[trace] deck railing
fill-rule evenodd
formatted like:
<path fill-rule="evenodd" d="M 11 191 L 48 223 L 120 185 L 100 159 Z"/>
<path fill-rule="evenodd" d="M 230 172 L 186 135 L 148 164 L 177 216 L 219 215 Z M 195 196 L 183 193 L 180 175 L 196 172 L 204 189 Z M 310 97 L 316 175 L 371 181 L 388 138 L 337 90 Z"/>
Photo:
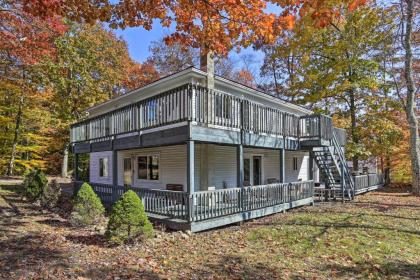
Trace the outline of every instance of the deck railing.
<path fill-rule="evenodd" d="M 199 221 L 227 215 L 235 214 L 264 208 L 300 200 L 313 197 L 313 181 L 301 181 L 303 182 L 284 183 L 264 185 L 239 188 L 233 188 L 209 191 L 204 191 L 196 192 L 191 195 L 192 200 L 190 210 L 191 221 Z"/>
<path fill-rule="evenodd" d="M 217 190 L 195 192 L 191 194 L 183 192 L 140 188 L 108 185 L 104 184 L 90 183 L 93 189 L 101 199 L 105 206 L 109 208 L 124 192 L 130 189 L 137 193 L 143 202 L 146 212 L 180 220 L 191 222 L 197 221 L 255 210 L 300 200 L 313 197 L 314 185 L 313 181 L 302 181 L 300 182 L 272 184 L 240 188 L 233 188 Z M 82 182 L 76 182 L 75 193 L 80 187 Z"/>
<path fill-rule="evenodd" d="M 365 175 L 361 175 L 355 176 L 353 177 L 355 186 L 355 191 L 359 191 L 365 189 L 367 189 L 373 187 L 380 186 L 384 184 L 384 178 L 383 174 L 369 174 Z"/>
<path fill-rule="evenodd" d="M 71 128 L 71 142 L 94 141 L 107 140 L 114 136 L 162 126 L 185 121 L 190 121 L 208 125 L 212 125 L 234 129 L 242 129 L 247 132 L 259 134 L 260 133 L 278 136 L 309 138 L 319 136 L 325 139 L 331 139 L 332 119 L 322 115 L 313 115 L 300 117 L 277 108 L 264 105 L 237 97 L 227 93 L 208 89 L 203 87 L 187 84 L 115 110 L 99 116 L 76 123 Z"/>
<path fill-rule="evenodd" d="M 300 139 L 305 140 L 315 140 L 319 139 L 326 140 L 331 140 L 333 135 L 332 132 L 333 126 L 331 117 L 319 114 L 303 116 L 300 119 Z"/>

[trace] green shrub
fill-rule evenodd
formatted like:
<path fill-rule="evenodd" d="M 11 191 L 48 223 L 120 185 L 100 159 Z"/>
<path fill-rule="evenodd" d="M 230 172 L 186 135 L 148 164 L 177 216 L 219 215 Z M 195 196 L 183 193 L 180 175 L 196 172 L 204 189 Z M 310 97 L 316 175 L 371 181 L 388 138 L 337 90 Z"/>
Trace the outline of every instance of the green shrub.
<path fill-rule="evenodd" d="M 31 200 L 33 201 L 39 199 L 44 189 L 48 182 L 48 181 L 45 175 L 41 170 L 37 169 L 33 170 L 27 171 L 24 174 L 23 186 L 23 190 L 22 191 L 24 196 L 30 200 Z"/>
<path fill-rule="evenodd" d="M 134 191 L 130 190 L 123 194 L 119 200 L 114 204 L 107 227 L 106 236 L 111 243 L 120 244 L 132 240 L 137 237 L 151 237 L 153 233 L 153 228 L 145 213 L 144 207 L 140 199 Z"/>
<path fill-rule="evenodd" d="M 103 219 L 103 215 L 105 210 L 99 198 L 93 190 L 91 186 L 87 183 L 83 183 L 74 200 L 74 204 L 70 219 L 71 224 L 75 226 L 86 226 L 93 225 L 99 223 Z"/>
<path fill-rule="evenodd" d="M 54 179 L 44 187 L 41 197 L 40 202 L 41 202 L 41 206 L 45 207 L 49 209 L 56 207 L 61 194 L 61 188 L 58 182 Z"/>

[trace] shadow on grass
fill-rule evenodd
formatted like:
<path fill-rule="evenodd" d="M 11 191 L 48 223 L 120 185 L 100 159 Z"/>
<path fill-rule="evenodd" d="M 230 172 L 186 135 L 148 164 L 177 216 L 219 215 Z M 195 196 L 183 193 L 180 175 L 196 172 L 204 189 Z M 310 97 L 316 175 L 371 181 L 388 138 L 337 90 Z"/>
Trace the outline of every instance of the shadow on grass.
<path fill-rule="evenodd" d="M 213 278 L 216 274 L 218 278 L 225 279 L 281 279 L 281 273 L 273 268 L 267 267 L 267 265 L 263 263 L 252 263 L 247 261 L 243 257 L 235 255 L 223 255 L 217 262 L 204 265 L 205 268 L 201 269 L 195 269 L 194 274 L 194 278 L 203 279 Z"/>
<path fill-rule="evenodd" d="M 13 238 L 9 238 L 5 241 L 0 242 L 1 253 L 0 256 L 0 275 L 22 275 L 22 279 L 24 279 L 25 275 L 30 272 L 36 272 L 38 269 L 41 270 L 46 267 L 60 267 L 64 268 L 67 267 L 67 260 L 63 255 L 62 251 L 44 245 L 42 236 L 38 234 L 29 234 L 27 235 Z"/>
<path fill-rule="evenodd" d="M 66 239 L 67 240 L 71 242 L 77 244 L 88 245 L 93 245 L 103 247 L 110 247 L 110 246 L 105 237 L 103 234 L 98 234 L 82 235 L 70 234 L 65 237 Z"/>
<path fill-rule="evenodd" d="M 80 275 L 88 279 L 167 279 L 149 270 L 142 270 L 139 266 L 139 270 L 132 267 L 122 266 L 117 266 L 119 267 L 111 266 L 96 266 L 87 270 Z"/>
<path fill-rule="evenodd" d="M 360 277 L 362 275 L 367 273 L 366 277 L 370 274 L 379 274 L 379 275 L 393 278 L 394 277 L 406 277 L 409 279 L 420 279 L 420 264 L 413 264 L 399 261 L 379 263 L 375 263 L 372 261 L 363 263 L 359 263 L 354 266 L 346 266 L 335 263 L 331 263 L 326 265 L 321 269 L 325 270 L 329 270 L 334 272 L 335 277 L 346 278 L 350 278 L 356 276 Z"/>

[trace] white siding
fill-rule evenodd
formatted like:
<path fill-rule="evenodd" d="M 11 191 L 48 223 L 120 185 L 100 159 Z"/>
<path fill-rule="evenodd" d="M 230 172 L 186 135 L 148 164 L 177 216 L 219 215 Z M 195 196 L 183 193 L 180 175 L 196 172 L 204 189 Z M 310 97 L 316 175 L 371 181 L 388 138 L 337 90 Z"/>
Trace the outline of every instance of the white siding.
<path fill-rule="evenodd" d="M 244 158 L 252 157 L 250 156 L 255 155 L 262 157 L 262 167 L 263 165 L 262 176 L 263 184 L 267 184 L 267 179 L 274 179 L 279 180 L 280 175 L 279 154 L 279 150 L 262 149 L 250 148 L 244 148 Z"/>
<path fill-rule="evenodd" d="M 182 184 L 186 191 L 186 150 L 186 145 L 176 145 L 178 146 L 173 146 L 150 148 L 122 151 L 118 152 L 118 184 L 123 186 L 123 158 L 131 156 L 134 170 L 134 177 L 133 186 L 146 188 L 161 189 L 166 189 L 166 184 Z M 159 181 L 143 180 L 138 180 L 137 160 L 137 156 L 142 155 L 159 155 Z"/>
<path fill-rule="evenodd" d="M 90 182 L 106 184 L 112 184 L 112 151 L 106 151 L 104 152 L 96 152 L 90 153 L 90 163 L 89 176 Z M 99 162 L 100 158 L 107 158 L 108 160 L 108 176 L 106 177 L 100 177 L 99 174 Z"/>
<path fill-rule="evenodd" d="M 221 189 L 225 186 L 229 188 L 237 187 L 236 176 L 236 147 L 230 146 L 226 146 L 214 145 L 214 175 L 213 182 L 217 189 Z"/>
<path fill-rule="evenodd" d="M 132 158 L 132 162 L 134 170 L 134 179 L 133 186 L 140 187 L 158 189 L 166 189 L 166 184 L 182 184 L 185 191 L 187 188 L 187 160 L 186 145 L 173 146 L 150 148 L 122 151 L 118 151 L 118 184 L 123 186 L 123 160 L 126 156 Z M 236 147 L 230 146 L 223 146 L 211 144 L 195 144 L 195 191 L 206 190 L 211 186 L 221 189 L 224 187 L 230 188 L 237 187 Z M 291 182 L 308 179 L 308 167 L 309 153 L 300 151 L 286 151 L 285 164 L 286 182 Z M 98 183 L 112 184 L 112 152 L 100 152 L 98 153 L 91 153 L 90 162 L 90 181 Z M 279 150 L 244 148 L 244 158 L 254 155 L 262 156 L 262 180 L 265 185 L 268 178 L 279 179 Z M 159 154 L 159 181 L 137 180 L 137 155 Z M 99 158 L 108 156 L 108 178 L 99 178 Z M 298 170 L 293 170 L 293 159 L 294 155 L 298 160 Z"/>
<path fill-rule="evenodd" d="M 285 172 L 286 178 L 286 182 L 293 182 L 301 180 L 303 181 L 308 180 L 309 171 L 308 170 L 309 158 L 309 154 L 308 152 L 296 151 L 286 151 L 285 156 L 285 161 L 286 167 Z M 298 166 L 297 170 L 293 170 L 293 157 L 297 157 L 298 162 Z"/>

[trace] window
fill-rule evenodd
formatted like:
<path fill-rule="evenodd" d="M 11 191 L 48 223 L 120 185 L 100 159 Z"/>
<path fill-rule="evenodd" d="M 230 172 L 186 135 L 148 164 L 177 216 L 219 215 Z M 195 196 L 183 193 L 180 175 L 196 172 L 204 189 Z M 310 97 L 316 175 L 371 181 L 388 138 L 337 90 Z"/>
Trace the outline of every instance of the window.
<path fill-rule="evenodd" d="M 298 158 L 297 157 L 293 157 L 293 170 L 296 170 L 294 171 L 298 170 Z"/>
<path fill-rule="evenodd" d="M 102 177 L 108 177 L 108 158 L 100 158 L 99 161 L 99 176 Z"/>
<path fill-rule="evenodd" d="M 138 179 L 145 180 L 155 180 L 155 181 L 159 180 L 159 156 L 157 155 L 150 155 L 146 156 L 139 156 L 138 159 Z"/>

